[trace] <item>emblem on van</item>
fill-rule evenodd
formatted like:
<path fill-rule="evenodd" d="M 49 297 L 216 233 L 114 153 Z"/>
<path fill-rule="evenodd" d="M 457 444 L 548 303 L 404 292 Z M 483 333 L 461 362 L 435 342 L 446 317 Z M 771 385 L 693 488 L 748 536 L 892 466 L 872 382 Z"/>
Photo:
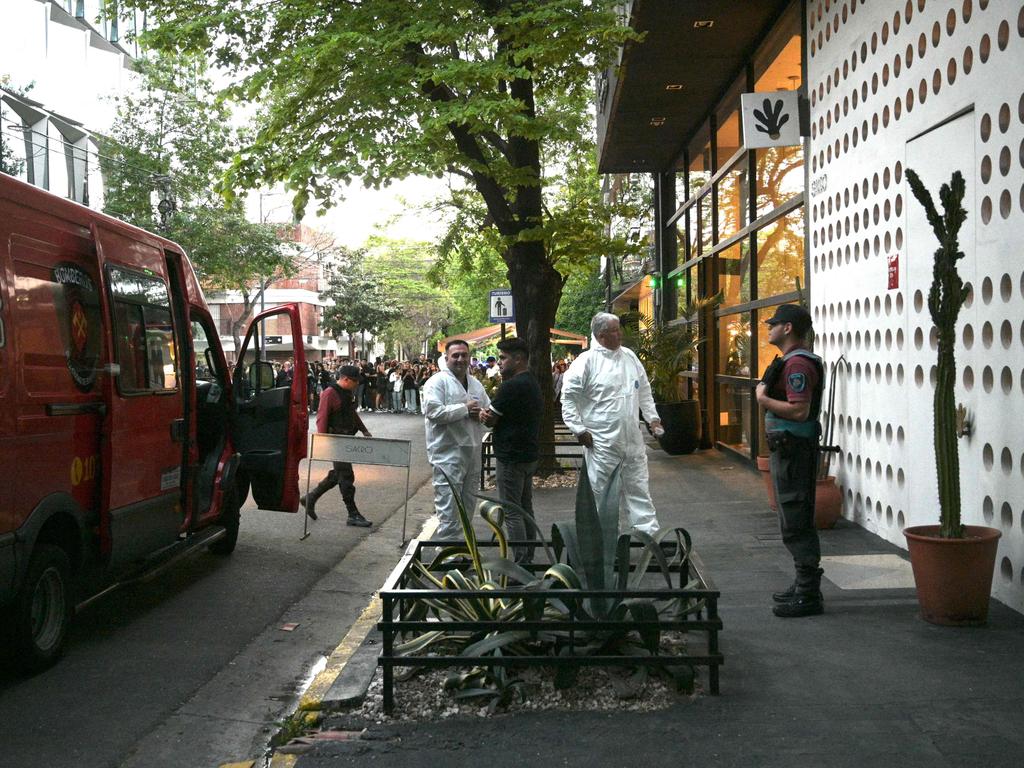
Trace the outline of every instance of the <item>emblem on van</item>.
<path fill-rule="evenodd" d="M 56 285 L 54 298 L 67 366 L 76 386 L 83 392 L 91 390 L 96 380 L 100 355 L 100 318 L 99 297 L 95 282 L 84 269 L 74 263 L 62 262 L 53 269 L 53 281 Z"/>

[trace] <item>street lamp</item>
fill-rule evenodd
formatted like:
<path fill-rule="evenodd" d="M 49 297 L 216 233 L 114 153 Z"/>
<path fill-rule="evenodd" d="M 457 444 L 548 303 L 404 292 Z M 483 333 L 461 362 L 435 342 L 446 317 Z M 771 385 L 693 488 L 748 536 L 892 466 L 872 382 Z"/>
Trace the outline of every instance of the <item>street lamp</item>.
<path fill-rule="evenodd" d="M 177 208 L 173 187 L 173 182 L 170 176 L 161 174 L 153 176 L 153 182 L 157 192 L 158 200 L 157 209 L 160 215 L 160 227 L 165 230 L 169 225 L 171 217 Z"/>

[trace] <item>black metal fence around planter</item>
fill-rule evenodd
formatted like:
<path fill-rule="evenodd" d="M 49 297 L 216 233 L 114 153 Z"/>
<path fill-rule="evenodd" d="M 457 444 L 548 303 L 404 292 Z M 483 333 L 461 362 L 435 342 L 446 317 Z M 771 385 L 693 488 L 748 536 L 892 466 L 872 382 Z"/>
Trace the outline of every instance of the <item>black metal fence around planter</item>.
<path fill-rule="evenodd" d="M 413 540 L 380 591 L 382 614 L 378 627 L 384 637 L 379 662 L 383 672 L 383 704 L 386 712 L 391 712 L 394 704 L 394 667 L 465 668 L 492 666 L 517 667 L 606 666 L 634 667 L 701 666 L 708 667 L 708 690 L 716 696 L 719 692 L 719 667 L 725 662 L 717 640 L 723 624 L 718 614 L 719 593 L 695 551 L 683 561 L 670 564 L 670 579 L 680 586 L 668 587 L 663 576 L 659 576 L 661 587 L 621 590 L 531 590 L 521 586 L 502 589 L 429 589 L 409 588 L 413 565 L 428 548 L 443 546 L 451 542 Z M 566 637 L 563 652 L 558 655 L 395 655 L 396 641 L 440 630 L 482 638 L 493 631 L 556 632 Z M 526 598 L 539 601 L 556 600 L 569 607 L 567 618 L 542 617 L 536 620 L 499 621 L 405 620 L 415 602 L 491 600 L 501 598 Z M 620 632 L 652 630 L 687 632 L 687 648 L 685 654 L 638 656 L 608 655 L 574 655 L 585 633 L 597 631 Z M 579 608 L 587 598 L 603 598 L 614 601 L 626 599 L 683 600 L 695 608 L 680 616 L 647 621 L 592 619 Z M 550 565 L 536 563 L 525 566 L 540 576 Z M 661 567 L 653 559 L 646 572 L 653 576 L 661 573 Z M 496 542 L 478 542 L 483 552 L 497 546 Z M 641 549 L 644 545 L 633 541 L 632 549 Z"/>

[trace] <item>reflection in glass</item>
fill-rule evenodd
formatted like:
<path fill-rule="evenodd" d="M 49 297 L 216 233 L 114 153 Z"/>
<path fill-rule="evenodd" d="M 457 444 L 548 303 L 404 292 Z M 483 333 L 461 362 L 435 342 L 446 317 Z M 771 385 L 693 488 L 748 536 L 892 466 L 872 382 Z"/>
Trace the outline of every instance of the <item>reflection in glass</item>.
<path fill-rule="evenodd" d="M 677 298 L 677 303 L 675 317 L 681 318 L 687 316 L 689 306 L 697 296 L 697 266 L 692 266 L 670 279 L 676 280 Z"/>
<path fill-rule="evenodd" d="M 769 326 L 763 321 L 773 316 L 776 307 L 768 307 L 761 310 L 759 314 L 760 320 L 757 327 L 757 341 L 758 379 L 760 380 L 768 366 L 779 353 L 778 348 L 768 342 L 768 334 Z"/>
<path fill-rule="evenodd" d="M 748 224 L 749 188 L 746 159 L 742 159 L 732 169 L 725 174 L 717 184 L 719 213 L 718 218 L 718 236 L 719 242 L 732 236 Z"/>
<path fill-rule="evenodd" d="M 719 253 L 715 257 L 715 265 L 718 276 L 718 286 L 723 295 L 722 305 L 726 307 L 750 301 L 751 297 L 750 286 L 750 255 L 749 238 L 744 238 L 738 243 Z"/>
<path fill-rule="evenodd" d="M 727 116 L 720 119 L 719 127 L 716 133 L 717 145 L 716 149 L 718 162 L 720 167 L 732 157 L 739 149 L 741 145 L 739 109 L 733 111 Z"/>
<path fill-rule="evenodd" d="M 804 162 L 802 146 L 791 146 L 756 150 L 757 185 L 757 216 L 764 216 L 804 190 Z"/>
<path fill-rule="evenodd" d="M 804 208 L 800 207 L 757 232 L 757 281 L 759 298 L 766 298 L 796 290 L 796 280 L 804 285 Z"/>
<path fill-rule="evenodd" d="M 718 440 L 744 453 L 750 453 L 752 389 L 748 382 L 736 383 L 730 382 L 717 384 L 719 405 L 718 422 Z"/>
<path fill-rule="evenodd" d="M 707 184 L 711 176 L 711 150 L 710 143 L 706 143 L 703 148 L 699 148 L 694 154 L 692 149 L 691 161 L 689 171 L 688 197 L 692 197 L 702 188 Z"/>
<path fill-rule="evenodd" d="M 719 359 L 717 373 L 734 376 L 750 376 L 751 368 L 751 316 L 748 312 L 736 315 L 726 316 L 719 319 L 718 328 L 719 341 L 718 348 Z"/>

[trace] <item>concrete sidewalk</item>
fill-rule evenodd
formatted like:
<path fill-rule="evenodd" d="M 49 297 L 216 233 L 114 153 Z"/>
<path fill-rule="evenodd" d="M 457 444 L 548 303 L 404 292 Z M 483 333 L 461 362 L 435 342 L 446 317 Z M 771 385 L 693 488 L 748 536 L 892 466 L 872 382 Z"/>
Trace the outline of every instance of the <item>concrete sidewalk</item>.
<path fill-rule="evenodd" d="M 720 636 L 725 659 L 719 697 L 703 696 L 663 711 L 599 713 L 546 712 L 370 727 L 359 741 L 320 743 L 297 761 L 300 767 L 333 766 L 477 765 L 484 758 L 490 768 L 563 765 L 612 766 L 666 765 L 699 760 L 715 766 L 1021 766 L 1024 752 L 1024 617 L 994 602 L 986 629 L 938 628 L 919 620 L 909 567 L 902 551 L 848 521 L 823 534 L 825 615 L 788 621 L 772 616 L 770 593 L 792 581 L 791 561 L 781 543 L 775 515 L 768 510 L 760 478 L 745 465 L 713 450 L 683 458 L 650 450 L 651 485 L 662 526 L 686 526 L 718 589 L 724 629 Z M 542 528 L 572 515 L 573 489 L 536 490 L 535 503 Z"/>

